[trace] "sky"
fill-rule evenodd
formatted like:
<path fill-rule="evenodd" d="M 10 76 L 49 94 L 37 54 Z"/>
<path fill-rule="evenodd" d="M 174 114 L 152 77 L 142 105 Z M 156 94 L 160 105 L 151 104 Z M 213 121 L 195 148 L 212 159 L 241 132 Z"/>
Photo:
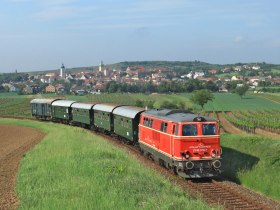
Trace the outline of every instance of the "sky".
<path fill-rule="evenodd" d="M 241 62 L 263 62 L 280 64 L 280 0 L 274 0 L 127 0 L 0 0 L 0 73 L 16 71 L 20 72 L 59 69 L 62 63 L 68 68 L 98 65 L 102 59 L 105 65 L 125 61 L 156 61 L 160 60 L 173 61 L 192 61 L 197 60 L 217 64 L 231 64 Z"/>

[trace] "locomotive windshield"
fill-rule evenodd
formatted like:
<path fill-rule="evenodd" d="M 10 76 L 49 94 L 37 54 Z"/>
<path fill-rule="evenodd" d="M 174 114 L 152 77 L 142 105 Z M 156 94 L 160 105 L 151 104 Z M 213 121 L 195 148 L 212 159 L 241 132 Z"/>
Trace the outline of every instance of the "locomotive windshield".
<path fill-rule="evenodd" d="M 202 129 L 203 135 L 216 135 L 216 124 L 212 124 L 213 123 L 209 124 L 204 124 L 202 125 Z"/>
<path fill-rule="evenodd" d="M 197 136 L 197 125 L 193 124 L 185 124 L 187 125 L 183 125 L 182 130 L 182 136 Z"/>

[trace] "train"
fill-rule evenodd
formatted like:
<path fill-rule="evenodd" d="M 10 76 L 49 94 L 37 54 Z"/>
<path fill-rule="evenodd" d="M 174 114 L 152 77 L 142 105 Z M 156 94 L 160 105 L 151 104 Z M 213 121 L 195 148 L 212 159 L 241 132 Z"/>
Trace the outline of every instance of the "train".
<path fill-rule="evenodd" d="M 167 109 L 153 109 L 147 110 L 143 108 L 125 105 L 94 103 L 81 103 L 76 101 L 59 99 L 34 99 L 30 102 L 32 116 L 36 118 L 73 125 L 97 131 L 102 132 L 108 135 L 114 136 L 138 147 L 142 154 L 156 161 L 161 165 L 171 170 L 176 174 L 184 178 L 202 178 L 218 176 L 221 172 L 221 158 L 222 150 L 220 144 L 219 126 L 218 121 L 209 117 L 193 113 L 187 110 Z"/>

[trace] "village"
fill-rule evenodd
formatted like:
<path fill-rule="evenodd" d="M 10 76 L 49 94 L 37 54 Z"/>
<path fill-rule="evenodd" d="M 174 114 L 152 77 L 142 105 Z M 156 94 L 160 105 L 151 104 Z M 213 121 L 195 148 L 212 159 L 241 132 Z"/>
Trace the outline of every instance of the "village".
<path fill-rule="evenodd" d="M 258 65 L 248 65 L 246 64 L 238 66 L 224 67 L 220 69 L 212 69 L 201 71 L 190 71 L 187 73 L 179 73 L 168 68 L 146 68 L 143 66 L 127 66 L 126 70 L 112 69 L 107 66 L 101 61 L 98 67 L 93 67 L 91 71 L 79 71 L 75 72 L 71 69 L 67 69 L 62 63 L 60 69 L 43 74 L 31 75 L 27 74 L 18 81 L 13 80 L 7 81 L 3 81 L 0 87 L 0 92 L 16 92 L 20 94 L 29 94 L 48 93 L 81 95 L 88 94 L 100 94 L 108 91 L 108 84 L 112 82 L 117 84 L 121 84 L 141 86 L 149 84 L 154 86 L 158 86 L 162 84 L 175 83 L 186 83 L 192 80 L 197 80 L 202 83 L 210 83 L 216 87 L 210 91 L 223 92 L 229 92 L 229 83 L 234 83 L 236 87 L 246 84 L 252 89 L 257 91 L 258 87 L 262 86 L 267 87 L 280 85 L 280 77 L 269 72 L 263 73 L 261 67 Z"/>

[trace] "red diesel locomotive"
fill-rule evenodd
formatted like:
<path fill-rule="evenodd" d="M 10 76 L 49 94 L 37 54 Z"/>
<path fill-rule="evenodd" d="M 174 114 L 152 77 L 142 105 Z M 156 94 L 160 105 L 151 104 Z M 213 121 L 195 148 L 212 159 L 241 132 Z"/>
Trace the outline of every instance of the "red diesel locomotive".
<path fill-rule="evenodd" d="M 172 110 L 164 109 L 162 110 L 149 110 L 141 113 L 141 116 L 139 126 L 139 144 L 141 149 L 144 154 L 159 162 L 162 165 L 171 169 L 180 176 L 187 178 L 193 178 L 210 177 L 218 175 L 221 171 L 220 170 L 221 164 L 220 160 L 221 152 L 219 130 L 218 122 L 213 119 L 188 112 L 185 110 Z"/>

